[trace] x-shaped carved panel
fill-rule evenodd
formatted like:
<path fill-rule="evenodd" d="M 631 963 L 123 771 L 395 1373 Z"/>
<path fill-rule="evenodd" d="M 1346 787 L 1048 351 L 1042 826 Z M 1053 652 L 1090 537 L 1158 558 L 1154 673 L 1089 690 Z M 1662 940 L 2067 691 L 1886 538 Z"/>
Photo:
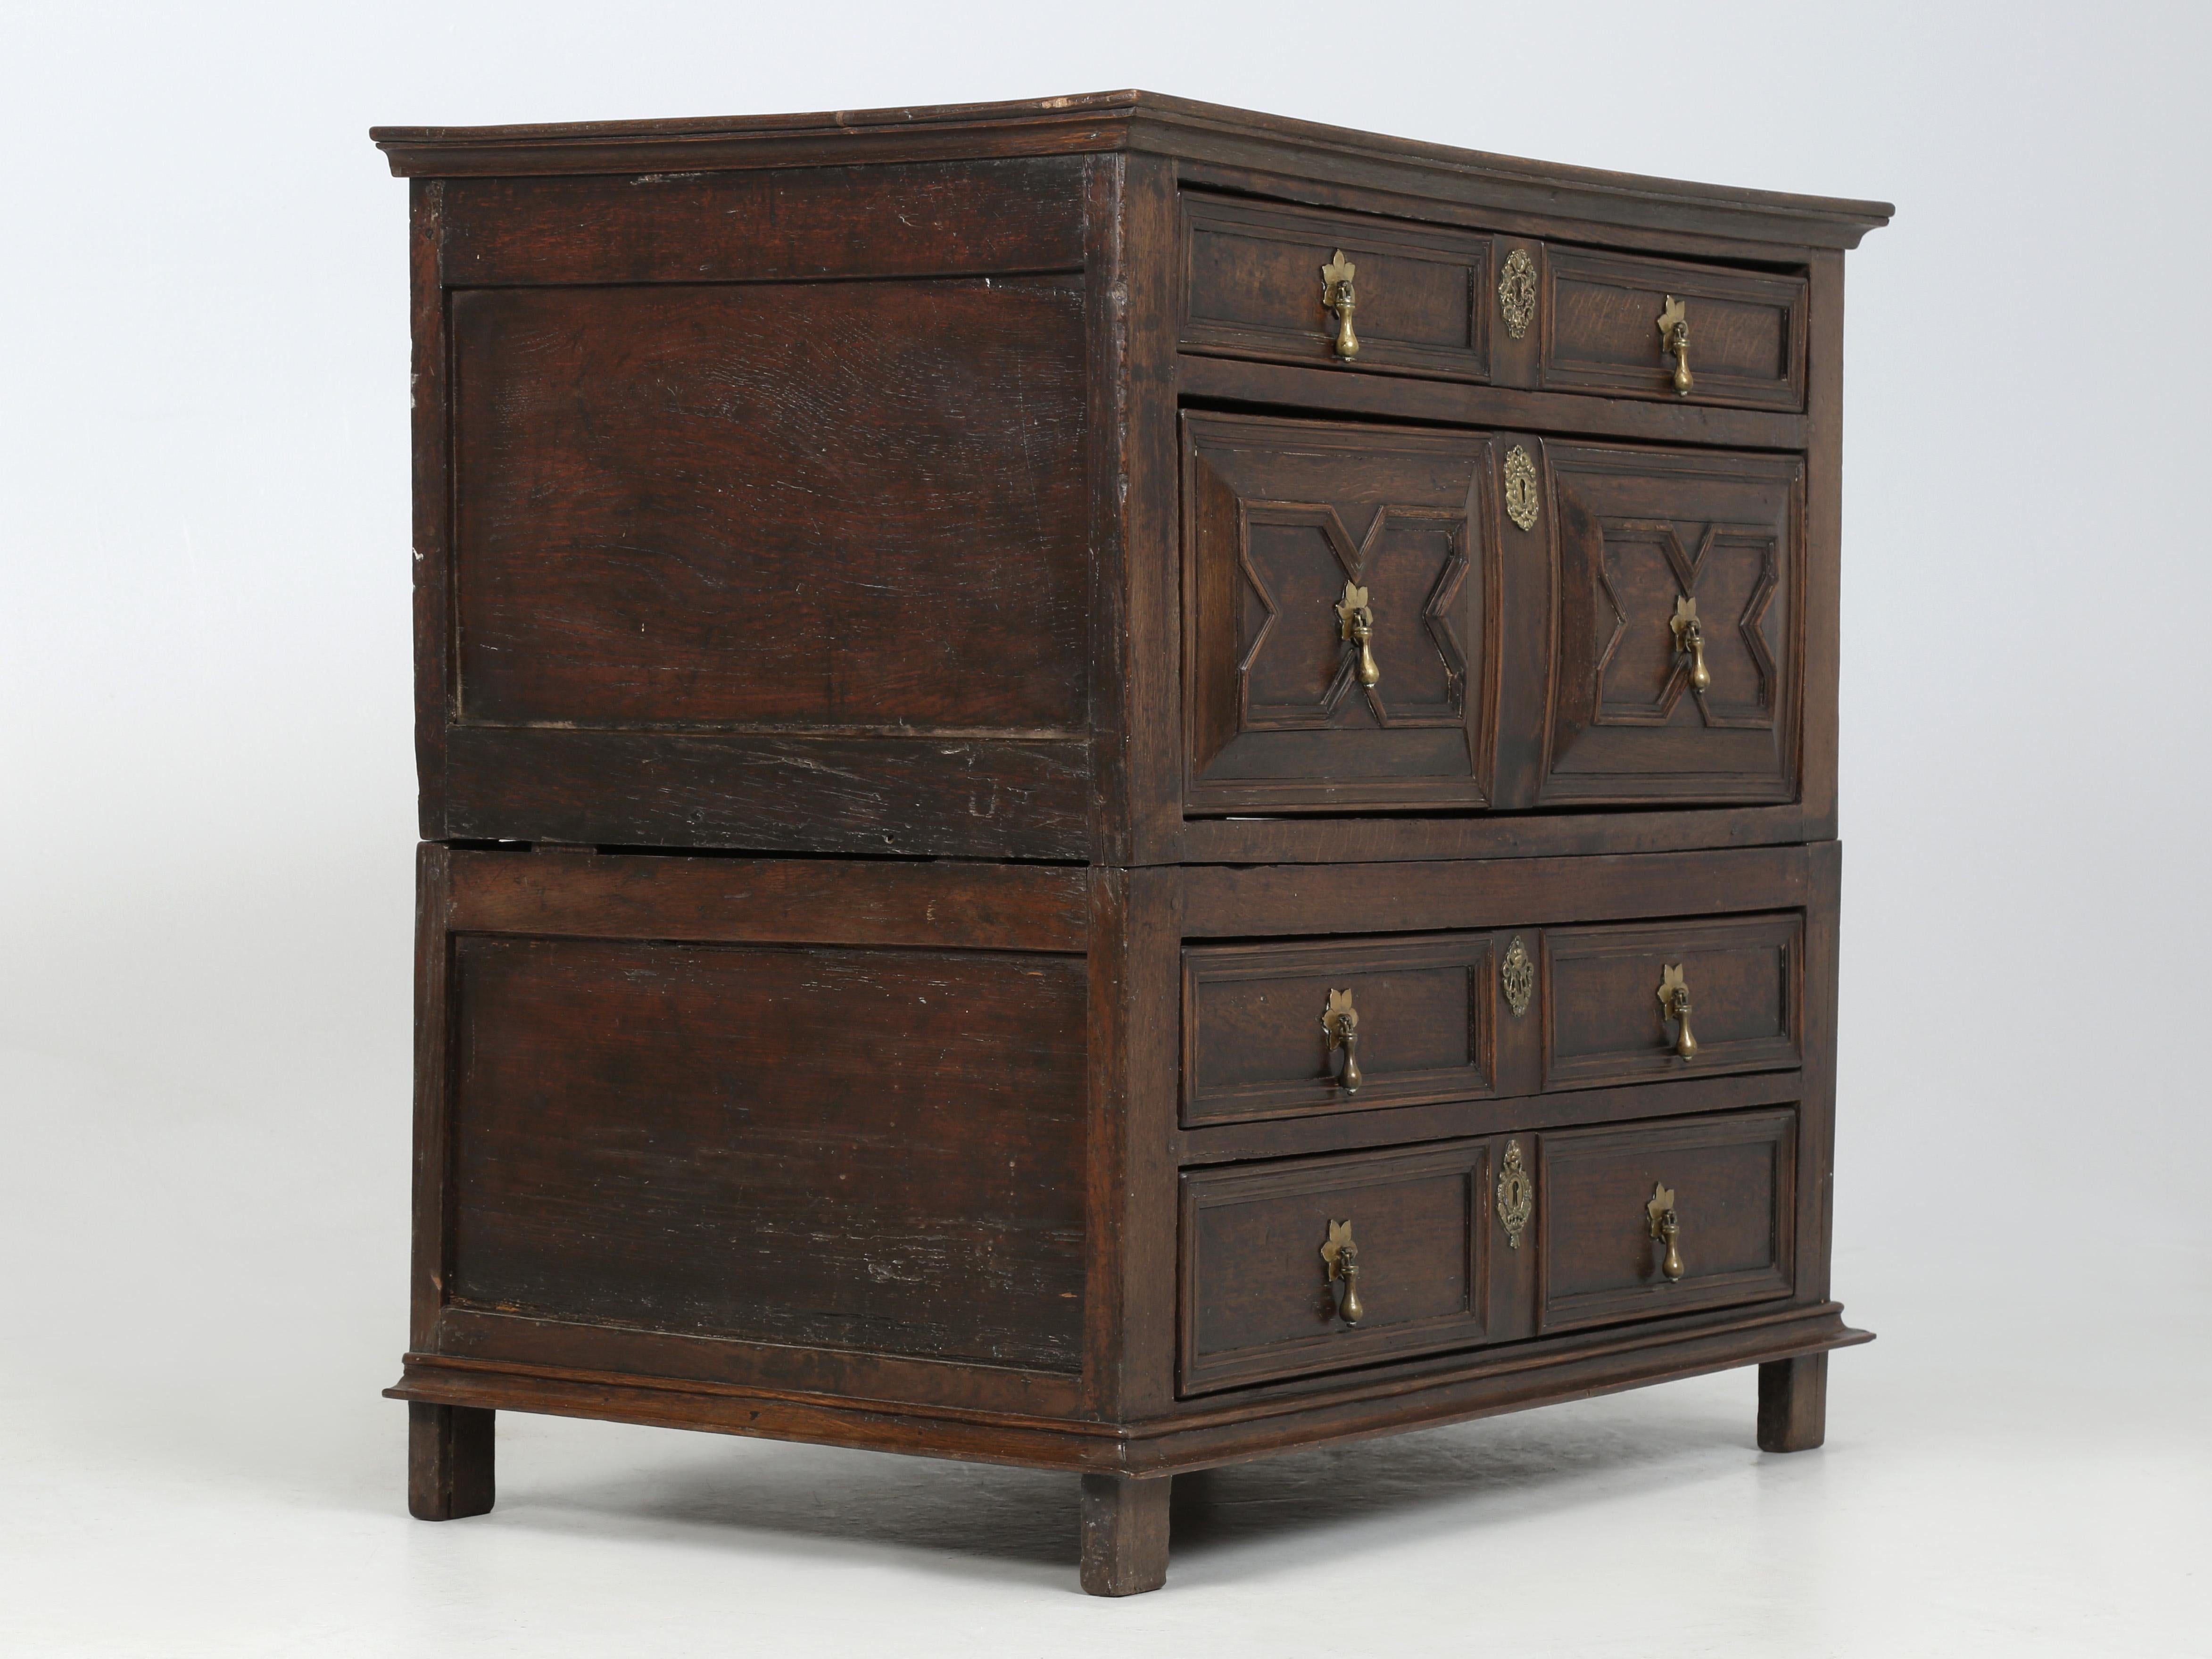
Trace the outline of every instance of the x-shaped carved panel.
<path fill-rule="evenodd" d="M 1356 544 L 1334 504 L 1249 501 L 1241 503 L 1238 568 L 1259 608 L 1237 665 L 1240 726 L 1244 730 L 1317 730 L 1329 727 L 1357 686 L 1356 654 L 1340 642 L 1334 625 L 1333 605 L 1346 582 L 1369 588 L 1370 609 L 1392 623 L 1407 614 L 1399 608 L 1418 602 L 1420 631 L 1443 669 L 1439 696 L 1419 697 L 1418 665 L 1402 660 L 1402 634 L 1396 652 L 1383 648 L 1383 681 L 1360 693 L 1376 725 L 1387 727 L 1451 726 L 1463 723 L 1467 665 L 1452 617 L 1468 569 L 1467 526 L 1463 513 L 1442 508 L 1389 505 L 1378 508 L 1364 538 Z M 1255 530 L 1301 530 L 1318 538 L 1330 556 L 1326 593 L 1313 586 L 1322 574 L 1310 568 L 1288 574 L 1287 579 L 1313 591 L 1278 596 L 1285 572 L 1272 583 L 1255 553 Z M 1425 528 L 1443 533 L 1443 553 L 1426 593 L 1415 602 L 1403 577 L 1378 567 L 1393 535 Z M 1298 660 L 1334 669 L 1322 684 L 1321 674 L 1304 677 L 1316 694 L 1304 700 L 1256 694 L 1263 653 L 1293 651 Z M 1297 617 L 1296 639 L 1286 638 L 1285 602 Z M 1284 678 L 1300 678 L 1286 661 Z M 1436 684 L 1433 664 L 1425 678 Z"/>
<path fill-rule="evenodd" d="M 1765 728 L 1773 723 L 1775 665 L 1763 632 L 1766 612 L 1778 587 L 1777 538 L 1771 527 L 1713 522 L 1706 526 L 1694 556 L 1685 549 L 1672 520 L 1601 519 L 1604 553 L 1596 571 L 1600 595 L 1613 618 L 1612 633 L 1599 653 L 1597 670 L 1598 725 L 1660 725 L 1669 720 L 1686 690 L 1694 700 L 1704 726 L 1715 728 Z M 1702 582 L 1710 600 L 1726 579 L 1712 574 L 1732 563 L 1724 555 L 1733 551 L 1750 556 L 1753 572 L 1735 625 L 1753 681 L 1750 697 L 1727 697 L 1727 682 L 1741 678 L 1710 635 L 1706 647 L 1716 684 L 1702 693 L 1689 690 L 1689 659 L 1676 651 L 1670 623 L 1675 595 L 1698 600 Z M 1622 563 L 1616 550 L 1639 547 L 1658 555 L 1674 580 L 1662 606 L 1657 593 L 1639 592 L 1626 600 L 1614 578 Z M 1639 673 L 1656 655 L 1668 665 L 1659 677 Z M 1614 684 L 1632 675 L 1641 679 L 1641 686 Z M 1719 617 L 1703 618 L 1708 629 L 1720 624 Z M 1637 653 L 1633 665 L 1627 659 L 1630 647 Z"/>

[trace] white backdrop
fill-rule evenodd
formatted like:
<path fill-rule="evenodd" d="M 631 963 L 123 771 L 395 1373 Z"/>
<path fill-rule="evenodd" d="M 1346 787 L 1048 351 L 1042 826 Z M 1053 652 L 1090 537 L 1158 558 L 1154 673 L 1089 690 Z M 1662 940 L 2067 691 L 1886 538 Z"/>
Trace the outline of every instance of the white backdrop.
<path fill-rule="evenodd" d="M 1881 1342 L 1834 1361 L 1825 1498 L 1798 1496 L 1812 1562 L 1771 1514 L 1707 1515 L 1710 1551 L 1662 1582 L 1663 1650 L 1974 1651 L 2186 1651 L 2167 1617 L 2203 1590 L 2212 1243 L 2204 1073 L 2209 566 L 2199 480 L 2209 428 L 2207 13 L 2192 6 L 1356 5 L 476 4 L 105 6 L 15 2 L 4 66 L 0 403 L 0 1453 L 25 1485 L 0 1511 L 0 1631 L 26 1652 L 409 1652 L 463 1634 L 495 1652 L 598 1648 L 643 1628 L 676 1651 L 725 1647 L 739 1609 L 766 1651 L 1068 1649 L 1145 1632 L 1363 1650 L 1352 1599 L 1389 1607 L 1401 1646 L 1463 1647 L 1468 1595 L 1504 1595 L 1469 1559 L 1510 1563 L 1515 1642 L 1528 1650 L 1631 1651 L 1655 1630 L 1591 1586 L 1639 1583 L 1633 1529 L 1583 1559 L 1618 1519 L 1678 1516 L 1679 1483 L 1758 1481 L 1742 1378 L 1421 1437 L 1223 1486 L 1253 1536 L 1219 1518 L 1140 1613 L 1076 1601 L 1059 1492 L 1024 1477 L 597 1426 L 503 1421 L 502 1510 L 445 1529 L 404 1521 L 401 1407 L 378 1399 L 403 1343 L 411 845 L 404 190 L 365 141 L 367 125 L 751 112 L 1022 97 L 1128 85 L 1545 160 L 1898 203 L 1850 264 L 1842 750 L 1845 882 L 1836 1287 Z M 1507 1492 L 1535 1494 L 1559 1546 L 1517 1557 Z M 1290 1514 L 1335 1489 L 1366 1521 L 1319 1536 Z M 1330 1553 L 1361 1561 L 1359 1599 L 1328 1595 Z"/>

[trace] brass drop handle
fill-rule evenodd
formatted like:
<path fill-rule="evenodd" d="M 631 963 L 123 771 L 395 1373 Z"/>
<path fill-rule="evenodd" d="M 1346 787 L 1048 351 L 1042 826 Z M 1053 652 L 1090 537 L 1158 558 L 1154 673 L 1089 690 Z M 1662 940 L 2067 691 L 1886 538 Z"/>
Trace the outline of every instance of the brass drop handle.
<path fill-rule="evenodd" d="M 1704 657 L 1704 639 L 1695 598 L 1678 595 L 1674 614 L 1669 622 L 1677 655 L 1686 655 L 1691 659 L 1688 682 L 1692 690 L 1702 694 L 1710 688 L 1711 679 Z"/>
<path fill-rule="evenodd" d="M 1328 1239 L 1320 1251 L 1327 1265 L 1329 1281 L 1337 1286 L 1337 1313 L 1347 1327 L 1358 1327 L 1365 1312 L 1358 1291 L 1359 1271 L 1357 1246 L 1352 1236 L 1352 1221 L 1330 1221 Z"/>
<path fill-rule="evenodd" d="M 1698 1049 L 1690 1025 L 1692 1006 L 1681 964 L 1662 965 L 1662 979 L 1657 993 L 1662 1006 L 1662 1019 L 1678 1022 L 1678 1034 L 1673 1045 L 1674 1053 L 1686 1061 L 1694 1060 Z"/>
<path fill-rule="evenodd" d="M 1341 1048 L 1342 1062 L 1334 1066 L 1336 1079 L 1346 1094 L 1357 1094 L 1364 1079 L 1358 1060 L 1358 1015 L 1350 990 L 1331 990 L 1322 1023 L 1331 1054 Z"/>
<path fill-rule="evenodd" d="M 1661 1269 L 1669 1281 L 1680 1281 L 1686 1271 L 1679 1244 L 1679 1226 L 1674 1191 L 1656 1182 L 1654 1194 L 1645 1206 L 1650 1238 L 1663 1241 L 1667 1248 Z"/>
<path fill-rule="evenodd" d="M 1320 269 L 1323 283 L 1322 309 L 1335 315 L 1338 327 L 1333 348 L 1340 359 L 1349 361 L 1357 357 L 1361 345 L 1353 329 L 1353 315 L 1357 306 L 1353 281 L 1357 266 L 1346 260 L 1341 248 L 1335 250 L 1332 260 Z"/>
<path fill-rule="evenodd" d="M 1674 356 L 1673 386 L 1678 396 L 1688 396 L 1695 386 L 1688 362 L 1689 341 L 1686 303 L 1669 295 L 1665 297 L 1665 306 L 1656 322 L 1662 342 L 1662 352 Z"/>
<path fill-rule="evenodd" d="M 1370 647 L 1374 620 L 1366 589 L 1347 580 L 1342 597 L 1334 607 L 1340 621 L 1340 638 L 1357 647 L 1357 677 L 1362 688 L 1372 688 L 1380 682 L 1379 668 Z"/>

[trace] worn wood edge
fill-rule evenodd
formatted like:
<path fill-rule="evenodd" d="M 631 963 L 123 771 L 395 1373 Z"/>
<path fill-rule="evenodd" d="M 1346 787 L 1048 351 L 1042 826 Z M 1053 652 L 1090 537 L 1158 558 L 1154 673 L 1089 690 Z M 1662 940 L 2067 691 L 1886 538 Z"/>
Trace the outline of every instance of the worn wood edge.
<path fill-rule="evenodd" d="M 627 171 L 634 167 L 741 167 L 793 161 L 866 161 L 924 149 L 939 156 L 1144 149 L 1209 160 L 1260 159 L 1273 166 L 1384 166 L 1407 173 L 1399 187 L 1454 198 L 1473 193 L 1548 204 L 1553 212 L 1601 221 L 1625 216 L 1638 222 L 1686 208 L 1741 220 L 1752 239 L 1849 247 L 1894 216 L 1890 203 L 1725 186 L 1539 161 L 1257 112 L 1133 89 L 1035 100 L 789 114 L 476 126 L 373 126 L 368 135 L 398 176 Z"/>
<path fill-rule="evenodd" d="M 763 942 L 1068 953 L 1082 953 L 1091 939 L 1091 868 L 1060 865 L 556 853 L 456 848 L 442 924 L 453 932 L 706 942 Z"/>
<path fill-rule="evenodd" d="M 1234 1401 L 1136 1425 L 1057 1419 L 760 1390 L 725 1385 L 407 1354 L 401 1380 L 383 1393 L 392 1399 L 675 1427 L 1022 1467 L 1165 1474 L 1247 1460 L 1280 1450 L 1442 1425 L 1865 1343 L 1874 1334 L 1843 1326 L 1838 1305 L 1828 1303 L 1692 1330 L 1602 1334 L 1617 1340 L 1531 1345 L 1545 1351 L 1498 1355 L 1447 1372 L 1351 1385 L 1332 1377 L 1328 1392 L 1250 1403 Z"/>

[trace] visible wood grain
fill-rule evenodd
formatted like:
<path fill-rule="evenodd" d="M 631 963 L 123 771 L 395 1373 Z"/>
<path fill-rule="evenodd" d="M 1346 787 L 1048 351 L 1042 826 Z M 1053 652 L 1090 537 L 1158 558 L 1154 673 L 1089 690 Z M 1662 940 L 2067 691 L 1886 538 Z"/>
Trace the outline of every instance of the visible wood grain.
<path fill-rule="evenodd" d="M 1372 1110 L 1377 1107 L 1488 1094 L 1494 1073 L 1496 971 L 1490 937 L 1480 933 L 1297 945 L 1227 945 L 1187 950 L 1184 958 L 1182 1121 L 1188 1126 L 1302 1114 Z M 1332 1049 L 1321 1022 L 1333 993 L 1341 990 L 1353 998 L 1361 1081 L 1355 1093 L 1343 1086 L 1341 1048 Z"/>
<path fill-rule="evenodd" d="M 447 834 L 456 838 L 597 845 L 985 859 L 1081 860 L 1088 856 L 1091 821 L 1091 744 L 1081 740 L 1057 742 L 665 733 L 458 726 L 450 730 Z"/>
<path fill-rule="evenodd" d="M 453 299 L 457 465 L 465 478 L 456 534 L 461 712 L 468 724 L 931 736 L 1075 736 L 1086 723 L 1087 514 L 1079 458 L 1084 426 L 1082 287 L 1071 278 L 468 290 Z"/>
<path fill-rule="evenodd" d="M 1080 1581 L 1086 1594 L 1116 1597 L 1158 1589 L 1166 1578 L 1170 1542 L 1170 1505 L 1172 1476 L 1138 1479 L 1111 1474 L 1085 1474 L 1080 1478 L 1079 1520 L 1081 1543 Z"/>
<path fill-rule="evenodd" d="M 1334 215 L 1184 191 L 1182 199 L 1184 349 L 1288 361 L 1354 373 L 1398 372 L 1483 380 L 1488 377 L 1489 308 L 1483 301 L 1493 283 L 1492 239 L 1391 223 L 1366 215 Z M 1323 309 L 1321 270 L 1340 251 L 1355 269 L 1357 356 L 1347 360 L 1336 354 L 1334 315 Z"/>
<path fill-rule="evenodd" d="M 1824 1443 L 1828 1353 L 1823 1351 L 1765 1363 L 1759 1367 L 1757 1440 L 1761 1450 L 1776 1454 L 1816 1449 Z"/>
<path fill-rule="evenodd" d="M 438 273 L 445 229 L 446 182 L 421 179 L 410 185 L 410 459 L 412 492 L 412 622 L 415 643 L 415 744 L 417 771 L 419 834 L 427 841 L 447 836 L 445 737 L 452 714 L 454 675 L 452 656 L 450 359 L 445 295 Z"/>
<path fill-rule="evenodd" d="M 535 284 L 799 282 L 828 276 L 921 277 L 1078 270 L 1085 264 L 1081 159 L 1013 159 L 968 165 L 922 164 L 550 179 L 507 177 L 457 179 L 447 183 L 443 281 L 456 289 Z"/>
<path fill-rule="evenodd" d="M 1794 1289 L 1796 1115 L 1784 1110 L 1601 1129 L 1555 1132 L 1540 1136 L 1535 1168 L 1538 1206 L 1540 1328 L 1547 1333 L 1694 1308 L 1787 1296 Z M 1662 1183 L 1675 1194 L 1684 1276 L 1670 1281 L 1661 1271 L 1666 1247 L 1650 1235 L 1646 1205 Z"/>
<path fill-rule="evenodd" d="M 1430 928 L 1481 928 L 1783 909 L 1804 903 L 1811 876 L 1808 853 L 1801 847 L 1609 858 L 1514 859 L 1343 867 L 1301 865 L 1257 868 L 1189 866 L 1179 871 L 1187 935 L 1199 937 L 1390 933 Z"/>
<path fill-rule="evenodd" d="M 1489 1147 L 1482 1142 L 1196 1172 L 1183 1178 L 1181 1391 L 1187 1395 L 1309 1371 L 1346 1368 L 1400 1355 L 1479 1345 L 1486 1340 Z M 1343 1320 L 1320 1249 L 1343 1221 L 1352 1225 L 1364 1312 L 1356 1328 Z"/>
<path fill-rule="evenodd" d="M 409 1509 L 415 1519 L 445 1521 L 488 1513 L 495 1505 L 495 1411 L 481 1407 L 410 1401 L 409 1407 Z"/>
<path fill-rule="evenodd" d="M 452 884 L 445 925 L 458 932 L 604 939 L 925 946 L 1080 953 L 1090 938 L 1089 891 L 1096 878 L 1085 870 L 1038 866 L 718 858 L 647 858 L 567 854 L 548 860 L 463 850 L 449 854 Z"/>
<path fill-rule="evenodd" d="M 1498 207 L 1623 225 L 1694 227 L 1725 235 L 1846 248 L 1892 216 L 1890 204 L 1676 181 L 1500 156 L 1137 91 L 1119 91 L 1026 100 L 805 114 L 471 127 L 384 126 L 369 132 L 400 176 L 619 172 L 872 161 L 1139 148 L 1232 167 L 1258 162 L 1274 170 Z"/>
<path fill-rule="evenodd" d="M 628 1376 L 451 1364 L 429 1356 L 410 1356 L 402 1381 L 386 1394 L 398 1399 L 529 1411 L 1037 1468 L 1164 1474 L 1507 1412 L 1869 1341 L 1871 1334 L 1844 1326 L 1835 1305 L 1725 1310 L 1482 1351 L 1476 1356 L 1430 1356 L 1377 1367 L 1357 1378 L 1306 1378 L 1236 1392 L 1137 1424 L 1110 1425 L 916 1410 L 859 1400 L 787 1397 L 753 1390 Z"/>
<path fill-rule="evenodd" d="M 1541 380 L 1546 388 L 1599 391 L 1613 395 L 1694 403 L 1724 403 L 1794 411 L 1803 408 L 1807 283 L 1801 278 L 1558 247 L 1549 252 L 1539 311 L 1542 346 Z M 1670 297 L 1686 306 L 1693 384 L 1686 397 L 1674 387 L 1674 360 L 1656 323 Z"/>
<path fill-rule="evenodd" d="M 1539 974 L 1547 1089 L 1737 1070 L 1796 1068 L 1802 1060 L 1803 920 L 1799 913 L 1547 930 L 1542 936 Z M 1680 1026 L 1665 1014 L 1656 993 L 1668 966 L 1680 969 L 1691 996 L 1695 1055 L 1685 1061 L 1674 1048 Z"/>
<path fill-rule="evenodd" d="M 456 946 L 453 1300 L 461 1305 L 605 1325 L 1072 1371 L 1079 1367 L 1083 1276 L 1083 965 L 1077 958 L 924 951 L 568 941 L 465 935 Z"/>

